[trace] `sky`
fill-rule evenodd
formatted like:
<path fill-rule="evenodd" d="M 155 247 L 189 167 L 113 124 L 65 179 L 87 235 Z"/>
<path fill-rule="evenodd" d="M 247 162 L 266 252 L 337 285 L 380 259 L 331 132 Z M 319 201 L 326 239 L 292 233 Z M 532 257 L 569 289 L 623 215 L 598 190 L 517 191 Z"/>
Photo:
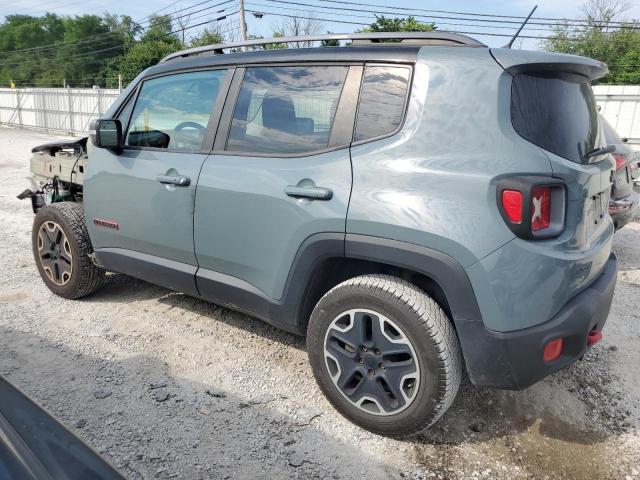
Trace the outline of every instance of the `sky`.
<path fill-rule="evenodd" d="M 449 0 L 445 2 L 433 0 L 346 0 L 351 2 L 382 5 L 374 7 L 328 3 L 323 0 L 288 0 L 294 2 L 315 5 L 315 7 L 283 3 L 271 0 L 245 0 L 247 10 L 264 12 L 262 19 L 255 18 L 251 13 L 247 13 L 248 30 L 250 34 L 270 36 L 278 23 L 287 19 L 275 16 L 268 12 L 292 15 L 311 16 L 321 20 L 322 32 L 351 32 L 361 27 L 355 24 L 341 24 L 327 21 L 333 19 L 368 24 L 373 20 L 369 13 L 356 11 L 338 11 L 340 7 L 368 10 L 394 11 L 388 7 L 397 7 L 413 9 L 438 10 L 520 16 L 526 16 L 534 5 L 539 5 L 533 17 L 579 18 L 584 0 Z M 102 0 L 24 0 L 8 3 L 3 0 L 0 4 L 0 17 L 13 14 L 43 15 L 47 10 L 62 15 L 101 14 L 105 12 L 130 15 L 134 20 L 144 20 L 149 14 L 162 9 L 162 13 L 168 13 L 203 2 L 200 0 L 159 0 L 152 2 L 121 0 L 109 0 L 108 5 Z M 489 32 L 512 35 L 518 28 L 517 24 L 498 24 L 473 21 L 467 22 L 429 17 L 418 20 L 440 22 L 439 29 L 473 32 L 472 36 L 492 47 L 504 45 L 508 41 L 508 37 L 481 35 L 477 32 Z M 220 21 L 222 31 L 237 30 L 237 14 Z M 524 30 L 523 35 L 537 36 L 548 35 L 547 26 L 531 25 L 532 30 Z M 631 9 L 625 14 L 630 18 L 640 19 L 640 0 L 630 0 Z M 540 40 L 523 39 L 518 41 L 516 47 L 531 49 L 539 48 Z M 214 16 L 204 16 L 211 12 L 194 13 L 191 24 L 207 21 Z M 235 12 L 237 8 L 234 1 L 219 8 L 227 8 L 222 14 Z M 426 16 L 453 16 L 445 13 L 419 12 Z M 192 10 L 198 10 L 214 3 L 207 3 Z M 330 6 L 336 9 L 326 9 L 321 6 Z M 190 30 L 196 33 L 200 27 Z"/>

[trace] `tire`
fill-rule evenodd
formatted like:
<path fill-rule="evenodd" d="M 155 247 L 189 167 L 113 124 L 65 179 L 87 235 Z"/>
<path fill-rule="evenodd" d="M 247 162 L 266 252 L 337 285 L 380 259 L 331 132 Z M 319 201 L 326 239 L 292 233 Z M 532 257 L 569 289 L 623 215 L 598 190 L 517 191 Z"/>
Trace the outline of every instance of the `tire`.
<path fill-rule="evenodd" d="M 363 428 L 377 434 L 393 437 L 411 437 L 419 434 L 434 424 L 450 407 L 458 391 L 462 373 L 462 357 L 457 335 L 445 313 L 435 301 L 413 284 L 398 278 L 386 275 L 363 275 L 346 281 L 333 288 L 321 298 L 312 313 L 307 331 L 307 349 L 313 373 L 319 386 L 332 405 L 346 418 Z"/>
<path fill-rule="evenodd" d="M 84 220 L 84 210 L 80 204 L 69 202 L 62 202 L 48 205 L 40 209 L 35 217 L 32 232 L 32 247 L 34 256 L 39 273 L 47 287 L 55 294 L 68 299 L 77 299 L 92 294 L 104 284 L 105 271 L 93 263 L 89 256 L 93 251 Z"/>

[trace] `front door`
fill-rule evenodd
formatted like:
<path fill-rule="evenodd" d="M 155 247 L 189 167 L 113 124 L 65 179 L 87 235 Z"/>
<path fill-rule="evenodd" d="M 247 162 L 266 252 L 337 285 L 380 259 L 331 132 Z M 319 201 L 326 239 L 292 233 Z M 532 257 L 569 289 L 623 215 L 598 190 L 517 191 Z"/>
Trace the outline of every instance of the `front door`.
<path fill-rule="evenodd" d="M 195 293 L 194 273 L 197 267 L 193 241 L 193 218 L 195 194 L 199 173 L 211 147 L 206 145 L 208 140 L 212 142 L 212 114 L 218 98 L 227 94 L 224 90 L 226 70 L 213 70 L 170 74 L 145 80 L 139 88 L 137 98 L 133 97 L 121 112 L 123 124 L 130 117 L 125 135 L 125 146 L 121 152 L 95 148 L 91 150 L 85 180 L 86 195 L 85 206 L 86 218 L 96 255 L 101 263 L 110 268 L 190 293 Z"/>
<path fill-rule="evenodd" d="M 221 125 L 215 150 L 203 166 L 196 197 L 194 237 L 196 254 L 200 268 L 197 274 L 198 288 L 203 296 L 216 298 L 216 285 L 231 283 L 256 295 L 275 300 L 281 299 L 294 258 L 302 244 L 314 234 L 331 232 L 343 235 L 351 185 L 351 167 L 349 149 L 355 104 L 350 97 L 357 92 L 363 67 L 335 66 L 266 66 L 238 69 L 229 96 L 238 91 L 232 111 L 225 110 L 223 117 L 230 116 L 228 136 Z"/>

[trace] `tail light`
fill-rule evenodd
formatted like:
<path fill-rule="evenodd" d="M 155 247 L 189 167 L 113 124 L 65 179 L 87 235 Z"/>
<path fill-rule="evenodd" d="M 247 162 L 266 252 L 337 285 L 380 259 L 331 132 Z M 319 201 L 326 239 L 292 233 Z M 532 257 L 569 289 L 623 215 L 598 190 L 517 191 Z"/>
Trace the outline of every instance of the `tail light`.
<path fill-rule="evenodd" d="M 531 228 L 534 232 L 546 229 L 550 226 L 551 218 L 551 187 L 535 187 L 532 192 L 532 211 Z"/>
<path fill-rule="evenodd" d="M 613 156 L 615 160 L 616 167 L 616 171 L 619 170 L 625 166 L 627 162 L 627 158 L 622 154 L 613 154 Z"/>
<path fill-rule="evenodd" d="M 522 221 L 522 192 L 515 190 L 510 190 L 506 189 L 502 191 L 502 205 L 511 223 L 520 224 Z"/>
<path fill-rule="evenodd" d="M 548 177 L 525 176 L 499 180 L 497 187 L 499 209 L 507 226 L 519 237 L 527 239 L 541 239 L 550 238 L 560 235 L 564 229 L 566 202 L 566 189 L 563 181 Z"/>

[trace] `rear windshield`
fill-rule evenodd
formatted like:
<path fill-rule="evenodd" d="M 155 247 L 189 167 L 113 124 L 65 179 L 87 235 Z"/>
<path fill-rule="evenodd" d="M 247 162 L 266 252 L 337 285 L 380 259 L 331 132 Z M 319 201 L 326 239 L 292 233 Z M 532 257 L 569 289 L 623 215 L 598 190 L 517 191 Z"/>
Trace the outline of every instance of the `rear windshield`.
<path fill-rule="evenodd" d="M 511 117 L 514 128 L 525 139 L 553 153 L 578 163 L 583 163 L 583 155 L 595 148 L 598 131 L 598 118 L 595 100 L 587 79 L 581 75 L 567 74 L 552 77 L 532 74 L 519 74 L 514 77 L 512 86 L 511 105 Z"/>

